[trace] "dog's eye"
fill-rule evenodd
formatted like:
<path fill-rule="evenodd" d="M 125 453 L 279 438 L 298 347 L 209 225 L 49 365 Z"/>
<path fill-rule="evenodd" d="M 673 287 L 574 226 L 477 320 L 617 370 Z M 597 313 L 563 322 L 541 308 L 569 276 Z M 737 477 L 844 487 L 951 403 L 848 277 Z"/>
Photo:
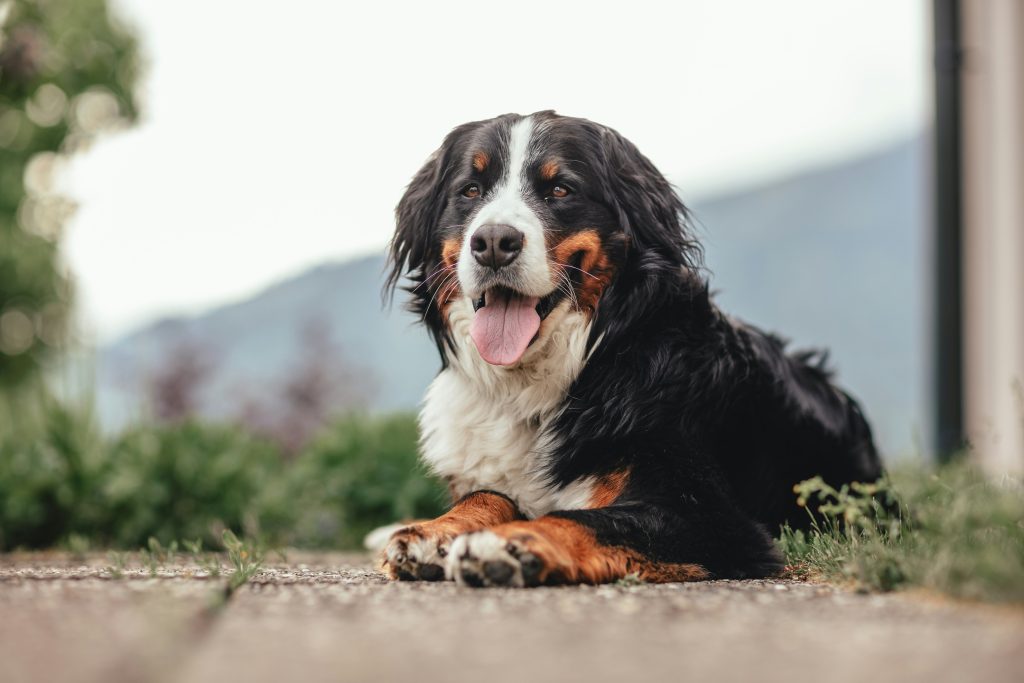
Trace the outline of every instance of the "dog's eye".
<path fill-rule="evenodd" d="M 548 194 L 549 197 L 558 198 L 564 198 L 570 194 L 570 190 L 566 186 L 560 185 L 554 185 L 550 190 Z"/>
<path fill-rule="evenodd" d="M 479 185 L 472 183 L 462 189 L 462 195 L 468 198 L 473 199 L 479 197 L 481 193 Z"/>

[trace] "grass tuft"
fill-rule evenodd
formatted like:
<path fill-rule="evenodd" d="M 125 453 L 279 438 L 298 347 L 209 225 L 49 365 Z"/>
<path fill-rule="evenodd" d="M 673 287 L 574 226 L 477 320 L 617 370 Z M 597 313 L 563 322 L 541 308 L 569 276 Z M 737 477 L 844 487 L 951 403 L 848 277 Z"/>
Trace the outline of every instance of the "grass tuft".
<path fill-rule="evenodd" d="M 972 600 L 1024 602 L 1024 485 L 1014 478 L 990 479 L 962 460 L 934 471 L 920 467 L 900 467 L 879 482 L 833 488 L 818 477 L 803 482 L 794 488 L 800 504 L 821 503 L 808 532 L 783 527 L 779 543 L 794 576 L 845 582 L 864 590 L 887 591 L 918 587 Z"/>
<path fill-rule="evenodd" d="M 222 538 L 223 543 L 227 552 L 229 562 L 233 568 L 232 574 L 228 577 L 227 590 L 229 595 L 246 583 L 261 570 L 265 555 L 264 550 L 255 543 L 242 541 L 231 530 L 224 530 Z"/>

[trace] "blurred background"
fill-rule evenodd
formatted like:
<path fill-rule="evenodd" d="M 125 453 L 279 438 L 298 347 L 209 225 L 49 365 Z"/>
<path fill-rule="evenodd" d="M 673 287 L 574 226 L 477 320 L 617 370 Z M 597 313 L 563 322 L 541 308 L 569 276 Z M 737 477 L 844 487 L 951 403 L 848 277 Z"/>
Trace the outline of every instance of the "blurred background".
<path fill-rule="evenodd" d="M 438 511 L 444 494 L 416 465 L 414 410 L 440 362 L 426 334 L 400 306 L 380 306 L 384 247 L 393 229 L 392 211 L 409 179 L 452 127 L 468 120 L 548 108 L 608 124 L 635 142 L 673 182 L 696 216 L 717 301 L 728 312 L 791 339 L 795 347 L 827 347 L 841 383 L 863 402 L 888 462 L 939 456 L 964 445 L 968 423 L 989 437 L 1005 471 L 1024 467 L 1020 437 L 1021 301 L 1014 288 L 1024 248 L 1014 235 L 1024 213 L 1014 198 L 1024 155 L 1011 112 L 1021 112 L 1021 11 L 1018 3 L 927 0 L 628 3 L 574 2 L 468 6 L 456 3 L 392 3 L 358 6 L 300 0 L 289 3 L 116 0 L 6 0 L 0 14 L 0 549 L 61 543 L 138 544 L 148 538 L 216 538 L 225 526 L 301 546 L 348 546 L 374 525 Z M 999 178 L 997 197 L 973 200 L 961 169 L 964 160 Z M 997 206 L 971 234 L 971 206 Z M 962 93 L 973 93 L 974 119 L 960 121 Z M 963 62 L 965 35 L 982 59 Z M 970 121 L 990 132 L 972 143 Z M 963 333 L 966 314 L 977 339 Z"/>

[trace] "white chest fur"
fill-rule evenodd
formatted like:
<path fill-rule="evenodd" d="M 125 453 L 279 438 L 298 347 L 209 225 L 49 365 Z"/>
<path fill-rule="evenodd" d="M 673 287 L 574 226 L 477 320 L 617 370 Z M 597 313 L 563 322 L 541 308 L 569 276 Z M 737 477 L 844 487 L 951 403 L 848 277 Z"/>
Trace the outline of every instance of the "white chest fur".
<path fill-rule="evenodd" d="M 555 443 L 547 428 L 563 404 L 568 389 L 581 370 L 585 359 L 589 322 L 584 316 L 559 306 L 544 322 L 546 330 L 514 368 L 495 367 L 483 361 L 470 340 L 469 329 L 472 309 L 468 301 L 454 302 L 448 316 L 458 353 L 449 366 L 437 376 L 429 388 L 420 417 L 422 456 L 432 471 L 450 481 L 456 496 L 487 488 L 512 497 L 527 516 L 535 517 L 557 509 L 585 508 L 590 498 L 592 483 L 588 478 L 559 489 L 549 486 L 543 469 Z"/>

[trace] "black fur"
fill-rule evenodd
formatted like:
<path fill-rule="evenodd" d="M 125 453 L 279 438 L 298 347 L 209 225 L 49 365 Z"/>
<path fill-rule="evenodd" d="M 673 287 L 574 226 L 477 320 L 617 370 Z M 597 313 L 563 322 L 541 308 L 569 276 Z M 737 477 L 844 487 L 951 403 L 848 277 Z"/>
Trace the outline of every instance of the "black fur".
<path fill-rule="evenodd" d="M 533 116 L 544 123 L 538 144 L 574 161 L 567 171 L 578 192 L 572 203 L 537 208 L 552 233 L 597 227 L 617 272 L 601 296 L 591 330 L 593 353 L 569 391 L 554 427 L 559 448 L 548 464 L 552 486 L 565 486 L 580 478 L 629 469 L 628 485 L 610 508 L 553 512 L 591 527 L 603 543 L 634 548 L 656 561 L 698 563 L 718 577 L 765 576 L 782 566 L 770 537 L 784 523 L 806 527 L 808 512 L 796 506 L 793 485 L 818 474 L 832 485 L 877 479 L 882 472 L 869 427 L 854 399 L 834 386 L 819 354 L 788 353 L 781 339 L 726 317 L 713 304 L 701 266 L 701 252 L 688 227 L 688 213 L 676 193 L 648 159 L 618 133 L 592 122 L 543 112 Z M 498 140 L 519 117 L 510 115 L 457 127 L 413 181 L 398 207 L 389 286 L 407 274 L 412 282 L 413 304 L 438 342 L 443 358 L 455 351 L 447 341 L 444 319 L 433 297 L 442 241 L 467 225 L 472 208 L 460 205 L 456 190 L 474 176 L 465 159 L 473 147 Z M 497 147 L 489 173 L 500 173 L 501 149 Z"/>

